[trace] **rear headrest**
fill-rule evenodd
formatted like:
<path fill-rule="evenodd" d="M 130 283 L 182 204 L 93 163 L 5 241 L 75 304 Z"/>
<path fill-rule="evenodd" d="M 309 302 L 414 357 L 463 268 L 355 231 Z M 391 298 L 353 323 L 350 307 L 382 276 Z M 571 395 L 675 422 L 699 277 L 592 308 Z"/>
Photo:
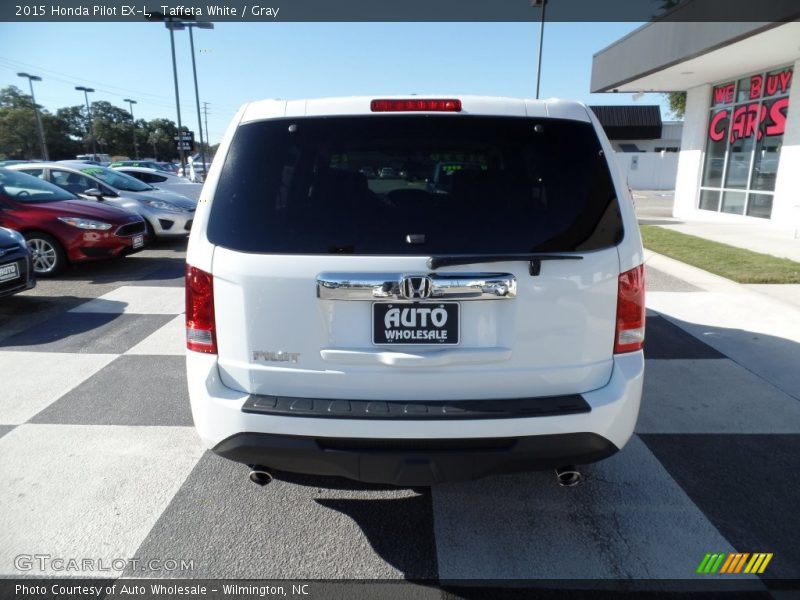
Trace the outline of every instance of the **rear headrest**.
<path fill-rule="evenodd" d="M 314 196 L 326 202 L 335 202 L 340 203 L 348 201 L 359 202 L 364 200 L 368 191 L 367 177 L 360 173 L 337 169 L 328 169 L 319 177 L 315 186 Z"/>

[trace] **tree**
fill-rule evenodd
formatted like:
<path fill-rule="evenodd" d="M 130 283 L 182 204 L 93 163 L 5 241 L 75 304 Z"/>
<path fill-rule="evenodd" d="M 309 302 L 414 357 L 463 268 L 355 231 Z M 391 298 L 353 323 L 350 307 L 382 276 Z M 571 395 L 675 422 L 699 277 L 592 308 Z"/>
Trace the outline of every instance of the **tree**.
<path fill-rule="evenodd" d="M 164 160 L 171 160 L 177 153 L 174 138 L 177 134 L 177 127 L 175 123 L 168 119 L 152 119 L 143 126 L 143 131 L 147 141 L 147 145 L 139 151 L 145 156 L 151 149 L 155 159 Z"/>
<path fill-rule="evenodd" d="M 685 114 L 686 100 L 686 92 L 682 91 L 677 91 L 675 92 L 669 92 L 664 94 L 664 95 L 668 102 L 670 112 L 673 117 L 679 120 L 682 120 Z"/>
<path fill-rule="evenodd" d="M 131 128 L 131 116 L 129 112 L 106 101 L 96 101 L 91 104 L 92 114 L 92 123 L 93 127 L 89 134 L 88 141 L 91 145 L 91 136 L 93 135 L 100 151 L 105 153 L 126 155 L 133 156 L 134 151 Z"/>
<path fill-rule="evenodd" d="M 131 113 L 106 101 L 98 101 L 91 104 L 93 129 L 87 121 L 86 106 L 80 105 L 59 108 L 54 115 L 39 107 L 50 158 L 56 160 L 73 158 L 82 152 L 91 152 L 93 138 L 99 152 L 120 156 L 134 156 L 134 149 Z M 21 159 L 41 158 L 41 151 L 33 104 L 31 98 L 14 85 L 0 89 L 0 158 Z M 178 155 L 174 139 L 178 132 L 176 124 L 169 119 L 158 118 L 147 121 L 140 119 L 136 123 L 135 133 L 140 156 L 146 156 L 152 152 L 153 157 L 163 160 L 171 160 Z M 182 131 L 189 131 L 184 125 Z"/>
<path fill-rule="evenodd" d="M 18 159 L 41 158 L 41 153 L 33 104 L 29 96 L 25 95 L 15 86 L 10 86 L 0 90 L 0 156 Z"/>

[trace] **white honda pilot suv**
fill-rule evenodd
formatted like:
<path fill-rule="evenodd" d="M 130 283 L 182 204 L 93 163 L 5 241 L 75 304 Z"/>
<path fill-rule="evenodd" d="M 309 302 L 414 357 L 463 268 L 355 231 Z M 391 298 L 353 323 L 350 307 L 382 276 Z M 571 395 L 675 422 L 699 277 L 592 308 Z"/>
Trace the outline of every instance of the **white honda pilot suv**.
<path fill-rule="evenodd" d="M 419 486 L 504 472 L 570 467 L 604 459 L 623 447 L 632 435 L 639 411 L 644 365 L 644 281 L 642 245 L 628 190 L 615 165 L 613 150 L 592 112 L 580 103 L 499 98 L 410 96 L 395 98 L 347 98 L 292 101 L 268 100 L 245 104 L 229 127 L 204 185 L 190 237 L 186 276 L 187 373 L 193 416 L 199 434 L 214 452 L 266 474 L 273 470 L 345 477 L 366 482 Z"/>

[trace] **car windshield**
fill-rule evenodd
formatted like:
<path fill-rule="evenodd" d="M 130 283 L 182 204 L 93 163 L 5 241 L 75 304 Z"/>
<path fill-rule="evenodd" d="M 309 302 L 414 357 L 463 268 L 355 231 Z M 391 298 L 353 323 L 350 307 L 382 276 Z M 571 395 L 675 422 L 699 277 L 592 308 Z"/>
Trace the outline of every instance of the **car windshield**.
<path fill-rule="evenodd" d="M 15 201 L 25 203 L 43 203 L 79 199 L 74 194 L 57 186 L 32 175 L 0 168 L 0 196 L 5 196 Z"/>
<path fill-rule="evenodd" d="M 611 247 L 622 238 L 622 222 L 606 159 L 591 123 L 566 120 L 456 115 L 395 115 L 389 116 L 282 119 L 245 124 L 238 129 L 222 170 L 209 220 L 210 241 L 240 251 L 315 254 L 335 253 L 409 255 L 585 251 Z"/>
<path fill-rule="evenodd" d="M 118 171 L 103 167 L 88 167 L 80 169 L 82 172 L 97 178 L 117 190 L 139 192 L 153 190 L 153 187 L 134 178 Z"/>

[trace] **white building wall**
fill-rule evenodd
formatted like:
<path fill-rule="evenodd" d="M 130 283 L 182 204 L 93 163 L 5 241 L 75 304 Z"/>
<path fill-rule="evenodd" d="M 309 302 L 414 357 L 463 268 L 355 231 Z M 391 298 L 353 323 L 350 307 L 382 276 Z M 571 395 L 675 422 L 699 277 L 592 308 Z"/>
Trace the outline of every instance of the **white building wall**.
<path fill-rule="evenodd" d="M 800 59 L 794 62 L 794 74 L 789 99 L 789 104 L 783 142 L 781 149 L 773 203 L 772 220 L 778 226 L 796 230 L 800 228 L 800 84 L 797 79 L 800 75 Z"/>
<path fill-rule="evenodd" d="M 673 190 L 675 186 L 679 154 L 674 152 L 640 152 L 636 153 L 616 152 L 616 159 L 623 177 L 627 183 L 629 188 L 633 190 Z"/>
<path fill-rule="evenodd" d="M 696 209 L 701 177 L 711 95 L 711 85 L 706 84 L 688 90 L 677 172 L 673 212 L 673 217 L 688 219 L 701 217 L 705 214 L 714 215 L 709 211 L 701 211 Z"/>

